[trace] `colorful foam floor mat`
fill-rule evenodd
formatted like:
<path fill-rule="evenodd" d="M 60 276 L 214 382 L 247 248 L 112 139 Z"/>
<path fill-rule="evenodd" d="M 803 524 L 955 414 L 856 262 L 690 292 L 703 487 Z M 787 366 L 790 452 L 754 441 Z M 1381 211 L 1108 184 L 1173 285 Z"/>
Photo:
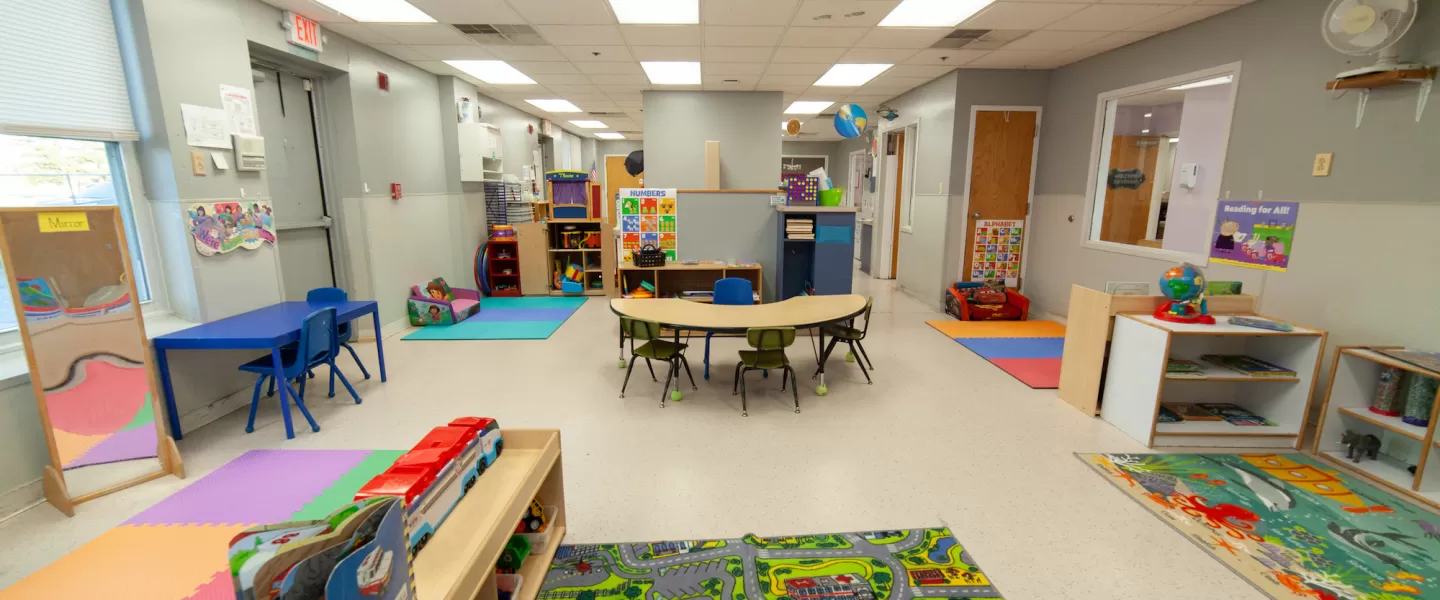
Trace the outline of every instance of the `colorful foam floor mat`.
<path fill-rule="evenodd" d="M 1065 330 L 1065 325 L 1050 321 L 927 321 L 926 323 L 1033 389 L 1058 389 Z"/>
<path fill-rule="evenodd" d="M 455 325 L 431 325 L 420 328 L 401 339 L 408 340 L 497 340 L 520 339 L 547 339 L 586 301 L 586 297 L 492 297 L 482 299 L 480 312 Z"/>
<path fill-rule="evenodd" d="M 226 557 L 229 543 L 235 534 L 254 526 L 268 523 L 322 518 L 350 501 L 361 486 L 393 463 L 405 451 L 293 450 L 255 450 L 244 454 L 0 593 L 5 600 L 24 599 L 88 598 L 161 600 L 176 599 L 214 600 L 235 598 Z"/>
<path fill-rule="evenodd" d="M 999 592 L 946 527 L 762 538 L 750 534 L 740 539 L 694 540 L 641 543 L 561 545 L 540 588 L 537 600 L 615 600 L 705 598 L 731 600 L 832 599 L 1000 598 Z"/>
<path fill-rule="evenodd" d="M 1392 600 L 1440 597 L 1440 517 L 1301 454 L 1178 455 L 1174 454 L 1076 454 L 1080 459 L 1134 500 L 1266 594 L 1276 598 Z"/>

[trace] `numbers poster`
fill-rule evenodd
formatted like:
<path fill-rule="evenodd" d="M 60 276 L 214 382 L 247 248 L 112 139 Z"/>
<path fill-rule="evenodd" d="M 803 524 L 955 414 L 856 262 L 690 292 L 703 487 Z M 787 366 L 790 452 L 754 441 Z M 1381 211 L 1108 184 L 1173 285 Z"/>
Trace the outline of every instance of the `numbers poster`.
<path fill-rule="evenodd" d="M 1023 241 L 1024 220 L 1003 220 L 984 219 L 976 221 L 969 280 L 976 281 L 994 279 L 1003 281 L 1020 278 L 1021 257 Z"/>
<path fill-rule="evenodd" d="M 678 193 L 676 189 L 624 188 L 619 190 L 622 261 L 631 261 L 634 252 L 647 246 L 653 246 L 664 251 L 668 261 L 677 261 L 677 219 Z"/>

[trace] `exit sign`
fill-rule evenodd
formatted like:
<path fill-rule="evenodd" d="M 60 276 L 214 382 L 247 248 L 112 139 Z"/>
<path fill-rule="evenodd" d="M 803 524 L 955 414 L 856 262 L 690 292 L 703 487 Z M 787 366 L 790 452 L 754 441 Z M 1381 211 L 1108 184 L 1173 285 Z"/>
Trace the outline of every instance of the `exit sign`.
<path fill-rule="evenodd" d="M 287 41 L 292 44 L 318 52 L 322 51 L 322 42 L 320 28 L 316 22 L 296 13 L 285 11 L 285 24 L 287 31 Z"/>

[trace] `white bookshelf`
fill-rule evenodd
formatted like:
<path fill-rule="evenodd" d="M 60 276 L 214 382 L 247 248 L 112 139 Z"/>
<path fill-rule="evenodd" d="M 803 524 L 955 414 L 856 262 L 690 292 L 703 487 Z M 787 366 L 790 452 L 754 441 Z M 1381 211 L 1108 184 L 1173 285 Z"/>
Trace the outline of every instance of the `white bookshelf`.
<path fill-rule="evenodd" d="M 1100 413 L 1100 417 L 1149 447 L 1199 447 L 1298 448 L 1326 337 L 1322 330 L 1298 326 L 1291 332 L 1279 332 L 1229 324 L 1226 316 L 1218 316 L 1216 325 L 1172 323 L 1141 314 L 1122 314 L 1116 318 Z M 1208 364 L 1202 377 L 1168 377 L 1164 369 L 1169 358 L 1196 360 L 1206 354 L 1244 354 L 1295 370 L 1295 377 L 1254 377 Z M 1176 423 L 1158 423 L 1160 403 L 1233 403 L 1269 420 L 1274 426 L 1241 426 L 1222 421 L 1187 421 Z"/>
<path fill-rule="evenodd" d="M 1383 367 L 1394 367 L 1421 376 L 1440 378 L 1440 374 L 1385 355 L 1375 350 L 1392 348 L 1375 346 L 1343 346 L 1336 349 L 1319 431 L 1315 437 L 1313 451 L 1323 459 L 1368 477 L 1396 491 L 1440 508 L 1440 446 L 1436 439 L 1437 410 L 1440 406 L 1440 394 L 1434 399 L 1429 423 L 1424 427 L 1405 423 L 1400 417 L 1383 415 L 1369 410 Z M 1339 441 L 1346 431 L 1374 435 L 1382 440 L 1378 460 L 1366 458 L 1357 463 L 1345 457 L 1347 448 Z M 1407 469 L 1412 466 L 1418 467 L 1413 474 Z"/>

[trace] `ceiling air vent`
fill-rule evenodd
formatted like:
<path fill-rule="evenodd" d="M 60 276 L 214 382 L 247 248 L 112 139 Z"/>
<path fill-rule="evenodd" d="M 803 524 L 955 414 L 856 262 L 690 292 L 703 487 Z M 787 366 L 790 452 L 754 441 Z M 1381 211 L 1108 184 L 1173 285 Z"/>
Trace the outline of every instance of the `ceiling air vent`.
<path fill-rule="evenodd" d="M 1023 30 L 995 30 L 973 29 L 957 29 L 930 47 L 937 49 L 954 49 L 987 50 L 998 48 L 1009 42 L 1024 36 L 1030 32 Z"/>
<path fill-rule="evenodd" d="M 527 25 L 481 24 L 456 24 L 452 26 L 477 42 L 486 45 L 545 45 L 546 43 L 533 28 Z"/>
<path fill-rule="evenodd" d="M 598 117 L 616 117 L 625 118 L 629 116 L 626 113 L 622 112 L 600 112 L 589 111 L 587 114 Z"/>

